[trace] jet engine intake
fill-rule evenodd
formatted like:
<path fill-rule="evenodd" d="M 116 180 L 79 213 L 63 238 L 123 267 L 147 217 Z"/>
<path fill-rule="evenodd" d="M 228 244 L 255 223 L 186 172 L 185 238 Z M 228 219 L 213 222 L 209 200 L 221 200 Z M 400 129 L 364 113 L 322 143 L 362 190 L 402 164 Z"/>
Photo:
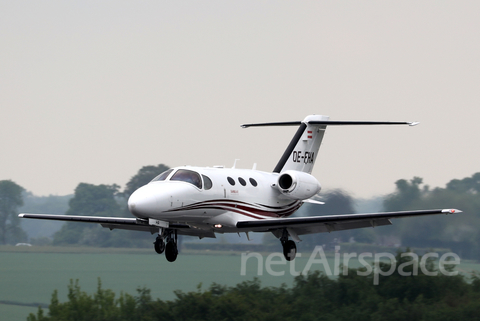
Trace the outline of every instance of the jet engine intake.
<path fill-rule="evenodd" d="M 277 183 L 277 187 L 281 194 L 291 199 L 300 200 L 308 199 L 314 196 L 321 190 L 321 186 L 317 179 L 311 175 L 307 173 L 293 170 L 289 170 L 282 173 L 279 177 Z"/>

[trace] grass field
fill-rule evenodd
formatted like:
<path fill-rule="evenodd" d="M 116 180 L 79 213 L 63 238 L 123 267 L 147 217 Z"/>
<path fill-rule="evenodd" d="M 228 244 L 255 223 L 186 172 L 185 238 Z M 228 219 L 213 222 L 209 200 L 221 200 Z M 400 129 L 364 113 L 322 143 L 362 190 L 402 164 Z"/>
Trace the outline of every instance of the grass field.
<path fill-rule="evenodd" d="M 66 301 L 67 289 L 70 279 L 79 279 L 82 290 L 92 293 L 96 290 L 98 278 L 101 278 L 103 288 L 113 289 L 117 294 L 121 291 L 135 295 L 137 288 L 145 286 L 151 290 L 152 297 L 170 301 L 175 298 L 173 290 L 194 291 L 201 282 L 206 289 L 214 282 L 232 286 L 240 282 L 258 277 L 264 286 L 278 286 L 284 283 L 290 287 L 293 283 L 294 277 L 290 270 L 301 271 L 307 263 L 310 253 L 296 259 L 294 265 L 282 263 L 279 257 L 272 258 L 279 264 L 270 266 L 273 272 L 280 274 L 283 270 L 284 276 L 276 276 L 269 274 L 265 264 L 268 253 L 263 256 L 262 275 L 258 275 L 258 261 L 254 258 L 248 259 L 244 275 L 242 275 L 241 253 L 199 254 L 181 253 L 175 263 L 168 263 L 163 256 L 156 255 L 152 250 L 69 248 L 28 248 L 0 247 L 0 301 L 6 301 L 22 303 L 40 303 L 48 305 L 54 289 L 58 289 L 60 302 Z M 31 307 L 0 304 L 0 320 L 25 320 L 28 314 L 37 310 Z M 480 270 L 479 264 L 463 262 L 458 268 L 462 271 Z M 310 270 L 323 270 L 323 264 L 314 264 Z M 359 267 L 358 261 L 352 259 L 349 267 Z M 333 272 L 334 263 L 331 257 L 328 263 Z"/>

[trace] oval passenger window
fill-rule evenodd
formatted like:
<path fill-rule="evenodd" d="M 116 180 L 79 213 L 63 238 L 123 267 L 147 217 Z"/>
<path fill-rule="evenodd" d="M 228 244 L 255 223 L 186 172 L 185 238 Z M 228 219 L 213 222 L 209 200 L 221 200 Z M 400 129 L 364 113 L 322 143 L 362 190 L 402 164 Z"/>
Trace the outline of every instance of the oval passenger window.
<path fill-rule="evenodd" d="M 242 186 L 246 186 L 246 182 L 243 178 L 239 177 L 238 180 Z"/>

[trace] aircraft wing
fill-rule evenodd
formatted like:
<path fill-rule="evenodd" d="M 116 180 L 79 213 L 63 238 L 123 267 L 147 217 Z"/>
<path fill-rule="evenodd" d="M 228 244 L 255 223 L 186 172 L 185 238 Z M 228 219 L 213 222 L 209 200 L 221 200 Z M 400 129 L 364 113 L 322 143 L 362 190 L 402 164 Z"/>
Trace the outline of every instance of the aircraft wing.
<path fill-rule="evenodd" d="M 98 223 L 103 227 L 111 230 L 116 229 L 143 231 L 149 232 L 152 234 L 159 232 L 159 226 L 149 225 L 148 220 L 144 220 L 135 218 L 109 217 L 89 216 L 65 215 L 40 214 L 18 214 L 20 218 L 41 219 L 90 223 Z M 175 223 L 169 223 L 169 228 L 176 229 L 180 235 L 196 236 L 201 238 L 206 237 L 215 238 L 215 234 L 211 231 L 199 229 L 185 224 Z"/>
<path fill-rule="evenodd" d="M 392 225 L 390 219 L 397 218 L 441 214 L 455 214 L 463 211 L 455 209 L 439 209 L 437 210 L 427 210 L 360 214 L 331 215 L 306 217 L 299 217 L 279 219 L 268 219 L 245 221 L 239 221 L 236 225 L 239 231 L 267 232 L 286 228 L 291 232 L 300 235 L 360 228 L 387 225 Z M 38 214 L 19 214 L 20 218 L 40 219 L 92 223 L 96 223 L 111 230 L 116 229 L 134 230 L 150 232 L 151 234 L 158 233 L 159 227 L 149 224 L 147 220 L 135 218 L 109 217 L 66 215 Z M 169 223 L 169 228 L 176 229 L 180 235 L 215 238 L 215 233 L 212 231 L 194 227 L 186 224 L 176 223 Z"/>
<path fill-rule="evenodd" d="M 423 210 L 411 211 L 391 212 L 362 214 L 328 215 L 323 216 L 301 217 L 278 219 L 267 219 L 247 221 L 240 221 L 235 225 L 241 230 L 257 232 L 262 232 L 273 231 L 286 228 L 290 231 L 299 235 L 352 229 L 368 227 L 372 227 L 392 224 L 390 219 L 398 218 L 419 216 L 441 214 L 455 214 L 463 211 L 455 209 L 437 209 L 435 210 Z"/>

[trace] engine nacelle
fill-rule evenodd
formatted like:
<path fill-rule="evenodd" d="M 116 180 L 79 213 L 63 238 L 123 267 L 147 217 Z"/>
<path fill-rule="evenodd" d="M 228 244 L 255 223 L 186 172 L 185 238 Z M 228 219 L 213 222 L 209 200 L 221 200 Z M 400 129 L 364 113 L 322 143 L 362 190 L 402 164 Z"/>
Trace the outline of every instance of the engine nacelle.
<path fill-rule="evenodd" d="M 317 179 L 311 175 L 307 173 L 293 170 L 289 170 L 282 173 L 279 177 L 277 183 L 277 187 L 282 194 L 287 197 L 292 199 L 299 200 L 309 199 L 315 195 L 321 190 L 321 186 Z"/>

